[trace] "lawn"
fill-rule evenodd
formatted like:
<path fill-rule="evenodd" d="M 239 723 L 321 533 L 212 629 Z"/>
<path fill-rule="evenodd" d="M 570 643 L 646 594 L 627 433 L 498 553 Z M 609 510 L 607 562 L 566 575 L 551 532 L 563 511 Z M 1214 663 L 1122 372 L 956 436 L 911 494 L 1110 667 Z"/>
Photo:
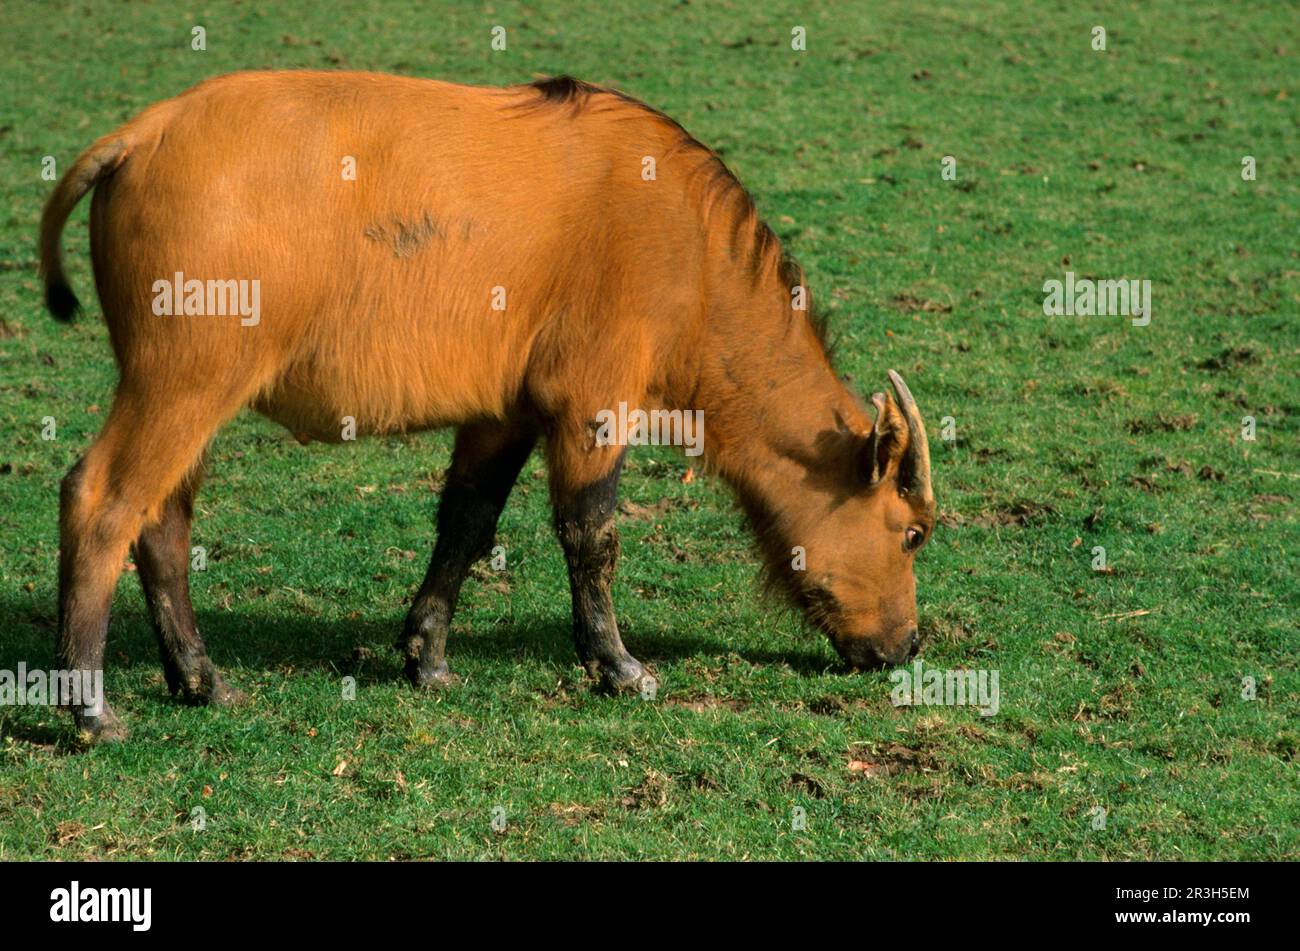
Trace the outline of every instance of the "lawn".
<path fill-rule="evenodd" d="M 246 68 L 342 67 L 501 85 L 559 72 L 617 87 L 662 109 L 723 155 L 803 268 L 833 331 L 837 368 L 867 394 L 895 367 L 906 376 L 929 423 L 941 527 L 916 564 L 926 666 L 999 672 L 1000 709 L 989 717 L 968 706 L 894 706 L 889 673 L 847 674 L 829 644 L 756 589 L 757 558 L 727 488 L 667 448 L 633 449 L 622 485 L 623 553 L 614 595 L 628 648 L 660 674 L 655 699 L 601 697 L 584 682 L 570 643 L 568 578 L 550 523 L 542 457 L 530 459 L 500 524 L 507 570 L 480 565 L 465 588 L 448 650 L 461 687 L 420 695 L 404 683 L 393 643 L 427 560 L 450 433 L 303 447 L 268 421 L 245 413 L 215 440 L 194 526 L 209 565 L 192 577 L 194 603 L 213 658 L 250 702 L 234 710 L 185 708 L 168 696 L 138 582 L 124 574 L 110 631 L 107 691 L 132 732 L 127 743 L 80 750 L 69 717 L 42 707 L 0 707 L 0 859 L 1300 859 L 1297 498 L 1300 487 L 1300 137 L 1297 133 L 1299 22 L 1288 4 L 1192 5 L 1163 0 L 1086 13 L 1070 2 L 876 3 L 495 3 L 488 14 L 450 3 L 371 3 L 362 11 L 297 0 L 285 4 L 207 3 L 201 18 L 167 4 L 8 3 L 0 14 L 0 670 L 54 666 L 58 483 L 104 422 L 116 375 L 90 275 L 84 201 L 64 234 L 70 273 L 88 313 L 67 327 L 42 311 L 34 247 L 48 154 L 62 172 L 81 149 L 147 105 L 219 73 Z M 1153 319 L 1143 328 L 1124 316 L 1045 316 L 1043 283 L 1076 276 L 1151 281 Z M 491 49 L 492 26 L 506 26 L 507 49 Z M 193 26 L 206 28 L 206 51 L 190 49 Z M 807 51 L 791 50 L 793 27 L 806 28 Z"/>

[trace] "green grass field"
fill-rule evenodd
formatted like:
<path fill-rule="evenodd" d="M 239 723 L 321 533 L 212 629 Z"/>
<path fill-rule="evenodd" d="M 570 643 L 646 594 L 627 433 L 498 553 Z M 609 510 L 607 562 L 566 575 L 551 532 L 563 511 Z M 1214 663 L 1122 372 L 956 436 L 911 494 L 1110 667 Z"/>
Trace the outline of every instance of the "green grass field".
<path fill-rule="evenodd" d="M 838 367 L 861 393 L 883 388 L 888 367 L 905 374 L 929 422 L 942 526 L 916 564 L 926 664 L 1000 672 L 1000 712 L 990 717 L 964 706 L 894 707 L 888 673 L 845 674 L 830 645 L 756 590 L 757 559 L 726 487 L 668 449 L 634 450 L 623 483 L 623 553 L 615 593 L 627 644 L 662 680 L 655 701 L 593 695 L 572 653 L 567 576 L 550 524 L 543 461 L 530 460 L 500 524 L 509 570 L 478 569 L 465 588 L 448 651 L 460 688 L 427 696 L 406 687 L 392 644 L 427 561 L 449 433 L 303 447 L 269 422 L 245 413 L 216 439 L 194 529 L 210 565 L 193 576 L 194 601 L 212 657 L 251 701 L 235 711 L 186 708 L 169 699 L 137 580 L 123 576 L 110 632 L 107 691 L 132 732 L 128 743 L 80 751 L 69 718 L 48 708 L 0 707 L 0 859 L 622 858 L 729 859 L 1297 859 L 1300 855 L 1297 521 L 1300 391 L 1297 19 L 1294 5 L 1124 4 L 1098 15 L 1071 3 L 865 4 L 579 2 L 560 5 L 373 3 L 363 13 L 300 0 L 280 5 L 210 3 L 200 18 L 166 4 L 9 3 L 0 8 L 0 601 L 0 669 L 54 665 L 58 482 L 104 422 L 116 376 L 90 275 L 84 202 L 64 235 L 71 276 L 89 313 L 69 328 L 42 311 L 34 247 L 49 154 L 62 172 L 82 148 L 145 106 L 215 74 L 246 68 L 349 68 L 502 85 L 560 72 L 615 86 L 664 110 L 724 156 L 804 269 L 834 332 Z M 1043 316 L 1043 283 L 1066 275 L 1151 280 L 1153 318 Z M 507 27 L 507 51 L 489 49 L 495 24 Z M 807 52 L 790 50 L 795 25 L 807 27 Z M 195 24 L 206 28 L 207 51 L 189 48 Z M 1093 26 L 1107 28 L 1107 50 L 1092 49 Z M 1093 570 L 1093 547 L 1106 548 L 1108 570 Z M 940 175 L 946 155 L 958 161 L 955 182 Z M 57 440 L 41 439 L 45 416 L 56 418 Z M 1256 439 L 1242 439 L 1242 417 L 1256 418 Z"/>

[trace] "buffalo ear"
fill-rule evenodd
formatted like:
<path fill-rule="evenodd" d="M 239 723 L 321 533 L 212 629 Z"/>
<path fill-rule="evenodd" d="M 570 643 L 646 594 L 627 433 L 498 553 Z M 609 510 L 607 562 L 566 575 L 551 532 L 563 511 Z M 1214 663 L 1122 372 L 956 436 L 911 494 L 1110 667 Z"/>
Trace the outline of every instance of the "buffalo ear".
<path fill-rule="evenodd" d="M 884 480 L 905 453 L 908 433 L 906 421 L 891 397 L 879 392 L 872 395 L 871 400 L 876 410 L 876 416 L 872 431 L 860 444 L 857 454 L 857 468 L 861 479 L 869 486 L 874 487 Z"/>

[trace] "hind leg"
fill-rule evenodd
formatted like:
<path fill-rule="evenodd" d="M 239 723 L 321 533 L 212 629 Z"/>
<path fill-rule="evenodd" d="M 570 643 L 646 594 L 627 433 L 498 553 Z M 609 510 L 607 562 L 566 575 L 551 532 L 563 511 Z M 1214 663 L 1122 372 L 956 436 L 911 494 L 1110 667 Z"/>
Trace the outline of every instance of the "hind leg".
<path fill-rule="evenodd" d="M 228 686 L 207 655 L 204 643 L 197 629 L 188 586 L 190 536 L 194 498 L 200 479 L 197 470 L 177 487 L 164 504 L 159 520 L 144 527 L 134 545 L 139 577 L 159 644 L 165 677 L 171 693 L 192 704 L 232 705 L 242 699 L 242 694 Z"/>
<path fill-rule="evenodd" d="M 499 516 L 522 467 L 537 440 L 534 430 L 497 423 L 466 424 L 458 431 L 451 465 L 439 505 L 436 544 L 425 578 L 406 619 L 403 636 L 396 647 L 406 656 L 406 676 L 415 687 L 442 686 L 454 680 L 445 659 L 446 639 L 461 586 L 473 563 L 490 553 Z"/>
<path fill-rule="evenodd" d="M 60 538 L 58 658 L 62 669 L 92 674 L 103 671 L 107 630 L 112 598 L 127 550 L 145 526 L 159 522 L 169 497 L 188 477 L 227 409 L 204 398 L 194 387 L 177 393 L 161 393 L 132 388 L 125 374 L 107 421 L 93 445 L 62 481 L 60 505 Z M 97 711 L 71 706 L 78 728 L 87 740 L 121 739 L 126 731 L 106 702 Z"/>

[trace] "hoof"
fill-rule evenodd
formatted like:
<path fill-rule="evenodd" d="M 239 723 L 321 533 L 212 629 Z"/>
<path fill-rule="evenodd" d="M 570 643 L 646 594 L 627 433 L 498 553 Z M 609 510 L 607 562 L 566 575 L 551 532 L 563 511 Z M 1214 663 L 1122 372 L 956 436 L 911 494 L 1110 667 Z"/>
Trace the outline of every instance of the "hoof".
<path fill-rule="evenodd" d="M 654 700 L 658 689 L 658 681 L 641 663 L 633 658 L 629 659 L 618 666 L 601 665 L 599 673 L 599 688 L 602 692 L 613 695 L 640 695 L 643 699 Z"/>
<path fill-rule="evenodd" d="M 420 664 L 418 659 L 410 659 L 406 665 L 405 673 L 408 680 L 416 689 L 433 690 L 443 689 L 458 686 L 462 679 L 450 671 L 445 661 L 438 665 L 430 667 L 426 667 Z"/>
<path fill-rule="evenodd" d="M 87 715 L 78 711 L 73 713 L 78 733 L 78 738 L 82 745 L 88 747 L 103 743 L 121 742 L 127 738 L 128 732 L 125 726 L 106 703 L 98 716 Z"/>
<path fill-rule="evenodd" d="M 216 667 L 209 661 L 205 659 L 199 669 L 180 688 L 179 692 L 184 703 L 194 706 L 210 705 L 223 708 L 236 706 L 246 701 L 246 694 L 228 685 Z"/>
<path fill-rule="evenodd" d="M 230 686 L 220 679 L 207 698 L 207 702 L 214 706 L 225 708 L 239 706 L 245 704 L 249 698 L 244 692 Z"/>

